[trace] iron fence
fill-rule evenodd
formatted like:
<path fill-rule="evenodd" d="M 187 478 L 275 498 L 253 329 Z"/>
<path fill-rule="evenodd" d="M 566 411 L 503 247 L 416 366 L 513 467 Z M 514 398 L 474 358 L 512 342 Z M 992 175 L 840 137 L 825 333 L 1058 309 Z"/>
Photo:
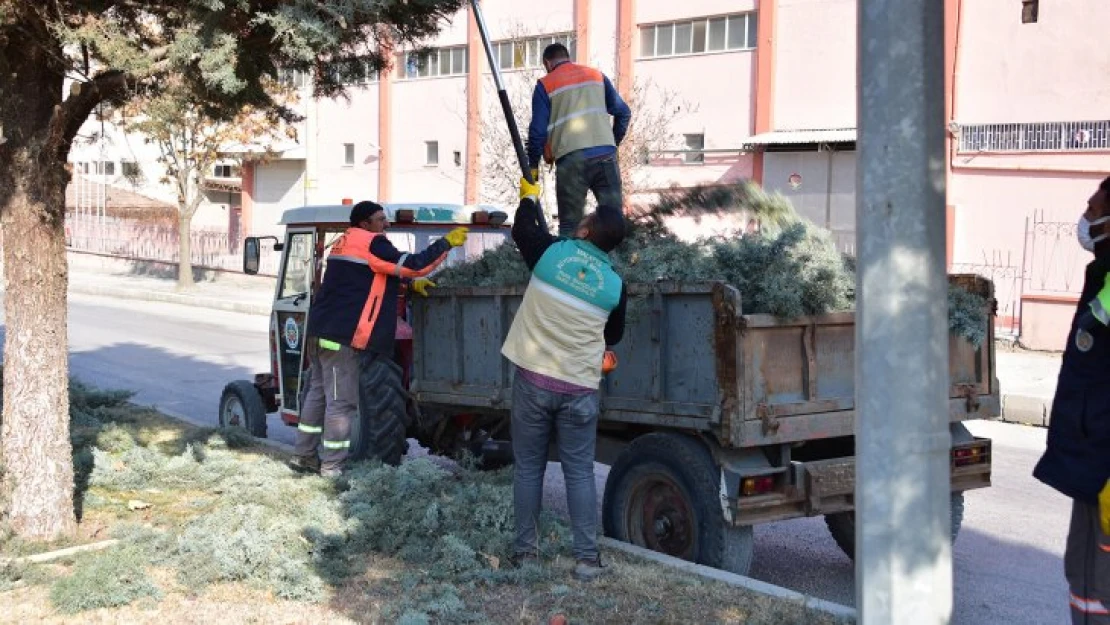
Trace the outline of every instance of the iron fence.
<path fill-rule="evenodd" d="M 1026 221 L 1026 237 L 1023 262 L 1027 290 L 1041 293 L 1077 295 L 1081 292 L 1085 266 L 1092 256 L 1077 244 L 1077 224 L 1073 222 L 1062 222 L 1046 221 L 1044 211 L 1036 211 Z"/>
<path fill-rule="evenodd" d="M 179 263 L 180 251 L 178 228 L 173 224 L 143 222 L 112 217 L 71 214 L 66 217 L 66 246 L 71 250 L 109 255 L 137 261 L 150 261 L 170 263 Z M 194 267 L 231 271 L 242 271 L 242 240 L 226 231 L 198 229 L 190 232 L 190 261 Z M 278 255 L 264 254 L 261 259 L 260 274 L 277 275 Z"/>

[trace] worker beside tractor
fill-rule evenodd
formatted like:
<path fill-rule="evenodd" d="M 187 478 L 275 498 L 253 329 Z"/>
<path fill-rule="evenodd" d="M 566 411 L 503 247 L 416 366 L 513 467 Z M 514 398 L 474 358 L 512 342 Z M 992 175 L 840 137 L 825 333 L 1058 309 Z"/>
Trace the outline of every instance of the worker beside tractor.
<path fill-rule="evenodd" d="M 326 271 L 307 324 L 304 350 L 309 364 L 306 382 L 301 384 L 306 390 L 301 408 L 293 466 L 300 470 L 319 471 L 323 477 L 336 477 L 341 475 L 349 453 L 352 422 L 359 416 L 360 389 L 369 394 L 370 403 L 386 409 L 392 398 L 387 395 L 375 396 L 376 384 L 361 385 L 362 378 L 373 380 L 389 376 L 400 376 L 400 368 L 393 358 L 397 316 L 394 312 L 401 278 L 421 280 L 443 262 L 451 249 L 465 244 L 467 229 L 462 227 L 455 228 L 420 253 L 409 254 L 399 251 L 384 235 L 389 220 L 382 206 L 369 200 L 354 204 L 350 213 L 350 228 L 336 241 L 328 258 Z"/>
<path fill-rule="evenodd" d="M 571 62 L 569 50 L 562 43 L 554 43 L 544 49 L 541 59 L 548 74 L 537 82 L 532 99 L 532 117 L 528 135 L 528 159 L 533 181 L 537 180 L 541 157 L 549 164 L 554 163 L 556 167 L 556 192 L 560 235 L 571 238 L 584 215 L 588 190 L 593 193 L 598 204 L 619 207 L 624 205 L 616 150 L 627 132 L 631 119 L 631 111 L 607 77 L 601 71 Z"/>

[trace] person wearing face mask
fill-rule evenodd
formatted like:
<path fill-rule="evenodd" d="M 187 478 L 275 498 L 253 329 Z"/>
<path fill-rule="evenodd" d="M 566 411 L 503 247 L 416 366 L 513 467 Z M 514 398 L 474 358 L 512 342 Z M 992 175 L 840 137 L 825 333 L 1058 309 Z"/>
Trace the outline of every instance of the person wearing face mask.
<path fill-rule="evenodd" d="M 1110 178 L 1106 178 L 1090 198 L 1087 210 L 1077 225 L 1077 237 L 1081 246 L 1095 256 L 1086 269 L 1084 285 L 1063 358 L 1051 414 L 1046 451 L 1034 469 L 1034 477 L 1074 500 L 1064 559 L 1065 575 L 1069 584 L 1072 621 L 1076 625 L 1110 625 Z"/>

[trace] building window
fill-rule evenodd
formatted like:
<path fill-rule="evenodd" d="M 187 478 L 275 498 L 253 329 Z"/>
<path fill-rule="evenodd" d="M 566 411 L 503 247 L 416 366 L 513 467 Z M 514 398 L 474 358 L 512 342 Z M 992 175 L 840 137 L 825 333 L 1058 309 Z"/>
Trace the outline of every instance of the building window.
<path fill-rule="evenodd" d="M 141 175 L 141 170 L 138 163 L 133 161 L 121 161 L 121 168 L 123 177 L 134 178 Z"/>
<path fill-rule="evenodd" d="M 542 67 L 542 53 L 547 46 L 556 43 L 562 43 L 569 51 L 571 60 L 575 60 L 576 56 L 575 36 L 570 33 L 559 34 L 525 38 L 493 43 L 494 55 L 498 62 L 499 68 L 504 70 L 513 69 L 536 68 Z"/>
<path fill-rule="evenodd" d="M 417 51 L 411 51 L 397 55 L 398 78 L 412 78 L 457 75 L 465 75 L 468 71 L 468 52 L 465 46 L 459 46 Z"/>
<path fill-rule="evenodd" d="M 347 62 L 330 64 L 327 69 L 332 80 L 337 83 L 345 85 L 366 84 L 376 82 L 379 77 L 378 72 L 370 67 L 369 63 L 364 61 L 349 61 Z"/>
<path fill-rule="evenodd" d="M 425 141 L 426 149 L 426 165 L 431 166 L 437 166 L 439 163 L 439 146 L 438 141 Z"/>
<path fill-rule="evenodd" d="M 1094 121 L 985 124 L 963 125 L 958 126 L 960 152 L 1037 152 L 1110 150 L 1110 120 Z"/>
<path fill-rule="evenodd" d="M 656 24 L 640 27 L 641 57 L 646 58 L 693 54 L 731 50 L 748 50 L 756 48 L 757 30 L 757 17 L 755 12 L 677 22 Z"/>
<path fill-rule="evenodd" d="M 102 175 L 109 176 L 115 176 L 115 161 L 102 161 L 97 163 L 97 173 Z"/>
<path fill-rule="evenodd" d="M 238 166 L 229 164 L 218 164 L 213 167 L 213 176 L 219 178 L 236 178 L 240 177 L 240 171 Z"/>
<path fill-rule="evenodd" d="M 303 71 L 299 70 L 284 68 L 278 69 L 278 82 L 283 86 L 297 89 L 301 89 L 307 86 L 309 82 L 307 73 Z"/>
<path fill-rule="evenodd" d="M 462 167 L 462 156 L 461 151 L 455 150 L 453 153 L 453 159 L 455 167 Z"/>
<path fill-rule="evenodd" d="M 343 143 L 344 149 L 344 166 L 353 166 L 355 163 L 355 147 L 353 143 Z"/>
<path fill-rule="evenodd" d="M 1037 23 L 1039 11 L 1039 0 L 1022 0 L 1022 24 Z"/>
<path fill-rule="evenodd" d="M 685 153 L 685 162 L 689 164 L 699 164 L 704 163 L 704 134 L 685 134 L 684 137 L 687 153 Z"/>

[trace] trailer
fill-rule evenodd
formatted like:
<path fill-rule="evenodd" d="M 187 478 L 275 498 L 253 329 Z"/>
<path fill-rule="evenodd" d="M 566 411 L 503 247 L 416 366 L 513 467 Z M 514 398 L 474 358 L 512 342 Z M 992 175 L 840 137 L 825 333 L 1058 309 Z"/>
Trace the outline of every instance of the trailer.
<path fill-rule="evenodd" d="M 848 312 L 785 320 L 762 314 L 744 314 L 740 293 L 726 283 L 662 283 L 629 285 L 629 312 L 624 341 L 615 348 L 621 366 L 602 380 L 597 462 L 610 465 L 601 515 L 607 536 L 711 566 L 746 574 L 751 561 L 753 525 L 823 514 L 833 538 L 849 556 L 854 556 L 855 314 Z M 514 366 L 499 353 L 525 288 L 438 288 L 430 297 L 413 301 L 414 351 L 410 392 L 418 411 L 410 433 L 436 453 L 455 454 L 464 448 L 496 465 L 511 460 L 509 417 Z M 995 371 L 992 284 L 977 276 L 950 276 L 950 280 L 983 297 L 989 306 L 985 342 L 979 347 L 956 335 L 949 336 L 949 412 L 953 539 L 963 519 L 963 491 L 990 486 L 991 440 L 972 436 L 962 421 L 998 417 L 1001 401 Z"/>

